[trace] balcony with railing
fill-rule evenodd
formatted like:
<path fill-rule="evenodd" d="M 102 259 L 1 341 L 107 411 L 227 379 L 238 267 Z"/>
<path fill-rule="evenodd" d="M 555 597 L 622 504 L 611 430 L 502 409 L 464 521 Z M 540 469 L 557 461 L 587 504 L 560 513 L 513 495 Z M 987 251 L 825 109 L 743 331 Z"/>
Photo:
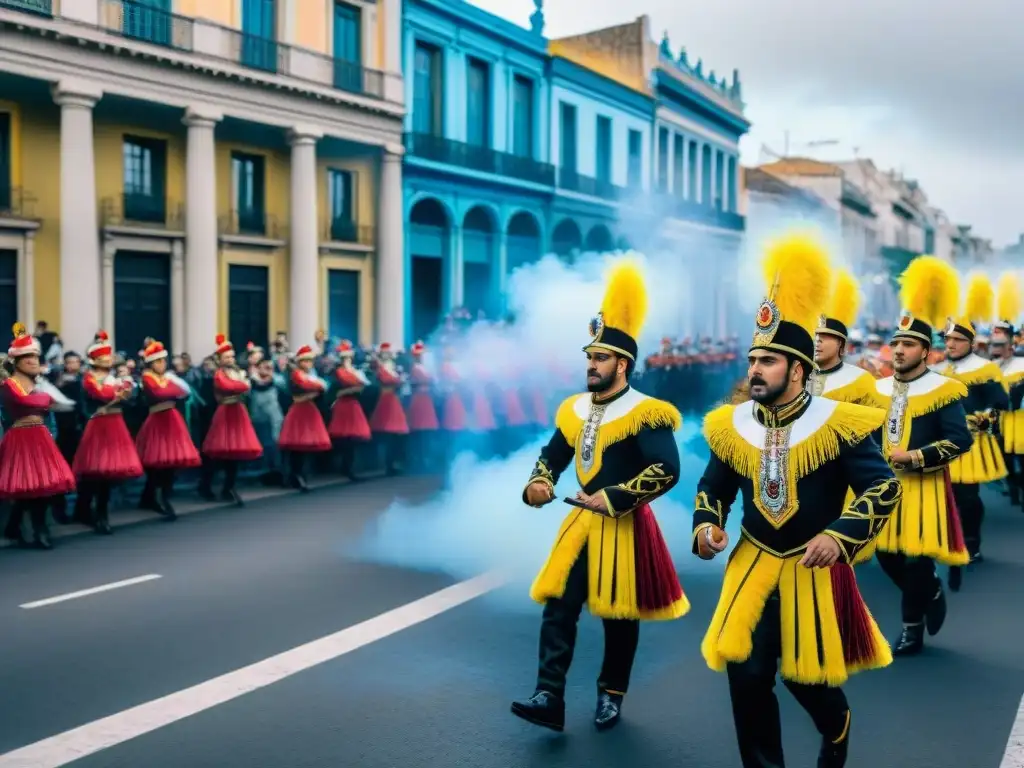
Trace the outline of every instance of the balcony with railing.
<path fill-rule="evenodd" d="M 52 17 L 53 13 L 53 0 L 0 0 L 0 9 L 6 9 L 15 10 L 47 17 Z"/>
<path fill-rule="evenodd" d="M 405 138 L 406 151 L 412 156 L 438 163 L 456 166 L 475 171 L 513 178 L 534 184 L 551 187 L 555 185 L 555 166 L 532 158 L 499 151 L 482 146 L 474 145 L 424 133 L 406 133 Z"/>
<path fill-rule="evenodd" d="M 167 201 L 165 196 L 139 192 L 127 191 L 120 196 L 104 198 L 100 204 L 100 216 L 102 228 L 124 228 L 181 232 L 185 229 L 185 209 L 183 203 Z"/>
<path fill-rule="evenodd" d="M 233 210 L 228 214 L 220 217 L 218 222 L 219 232 L 221 236 L 279 241 L 284 239 L 284 229 L 279 223 L 276 217 L 259 208 L 245 208 Z"/>
<path fill-rule="evenodd" d="M 670 217 L 677 219 L 727 230 L 741 231 L 745 230 L 745 217 L 737 213 L 722 209 L 720 202 L 713 206 L 684 199 L 674 195 L 659 195 L 663 208 Z"/>
<path fill-rule="evenodd" d="M 0 185 L 0 219 L 31 220 L 35 219 L 34 208 L 38 200 L 34 195 L 20 187 L 14 187 L 7 185 Z"/>
<path fill-rule="evenodd" d="M 346 216 L 339 216 L 326 220 L 322 235 L 322 241 L 341 244 L 356 245 L 367 247 L 372 247 L 375 240 L 375 228 L 371 226 L 361 225 Z"/>
<path fill-rule="evenodd" d="M 564 190 L 588 196 L 601 198 L 610 201 L 617 201 L 624 195 L 625 190 L 609 182 L 581 174 L 576 171 L 565 168 L 558 168 L 558 187 Z"/>

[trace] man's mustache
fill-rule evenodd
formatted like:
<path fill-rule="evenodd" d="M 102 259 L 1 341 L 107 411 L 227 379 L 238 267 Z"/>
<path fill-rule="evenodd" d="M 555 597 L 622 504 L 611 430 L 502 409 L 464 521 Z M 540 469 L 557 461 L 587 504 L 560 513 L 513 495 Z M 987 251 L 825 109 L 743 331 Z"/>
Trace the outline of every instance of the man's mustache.
<path fill-rule="evenodd" d="M 753 377 L 750 381 L 750 385 L 764 385 L 767 383 L 759 377 Z"/>
<path fill-rule="evenodd" d="M 588 370 L 587 375 L 590 376 L 598 377 L 598 373 L 595 369 L 592 369 Z"/>

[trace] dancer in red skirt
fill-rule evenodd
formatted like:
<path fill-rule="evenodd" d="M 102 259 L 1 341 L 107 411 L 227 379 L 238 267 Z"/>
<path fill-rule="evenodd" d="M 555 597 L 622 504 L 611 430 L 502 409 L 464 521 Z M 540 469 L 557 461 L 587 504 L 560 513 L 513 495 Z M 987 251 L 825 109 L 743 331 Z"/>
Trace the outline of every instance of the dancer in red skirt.
<path fill-rule="evenodd" d="M 442 407 L 442 427 L 448 434 L 464 432 L 468 427 L 468 413 L 460 389 L 461 382 L 459 373 L 454 361 L 454 353 L 451 347 L 445 347 L 443 351 L 444 359 L 441 368 L 441 379 L 445 392 Z"/>
<path fill-rule="evenodd" d="M 13 329 L 14 335 L 4 366 L 9 376 L 0 383 L 0 410 L 4 418 L 4 434 L 0 442 L 0 499 L 12 501 L 12 507 L 5 529 L 5 537 L 25 546 L 31 545 L 22 533 L 22 523 L 26 513 L 30 516 L 37 547 L 50 550 L 52 546 L 46 520 L 47 508 L 50 498 L 72 492 L 75 488 L 74 475 L 61 453 L 44 421 L 49 410 L 73 410 L 74 403 L 61 395 L 56 388 L 42 386 L 40 357 L 41 347 L 36 339 L 28 335 L 24 326 L 18 322 Z"/>
<path fill-rule="evenodd" d="M 109 523 L 109 503 L 112 486 L 122 481 L 139 477 L 143 474 L 143 468 L 122 412 L 125 405 L 135 393 L 135 385 L 130 377 L 120 378 L 113 374 L 113 350 L 106 332 L 101 330 L 96 335 L 94 343 L 86 350 L 91 370 L 84 376 L 82 385 L 85 411 L 88 421 L 71 467 L 78 481 L 78 497 L 76 503 L 76 518 L 91 519 L 95 530 L 102 534 L 110 534 L 112 530 Z"/>
<path fill-rule="evenodd" d="M 218 334 L 215 340 L 217 346 L 214 355 L 218 368 L 214 374 L 213 387 L 217 407 L 201 449 L 204 461 L 198 492 L 206 500 L 216 500 L 212 487 L 215 471 L 221 467 L 225 473 L 221 499 L 242 507 L 243 502 L 235 487 L 239 462 L 256 460 L 262 456 L 263 448 L 256 434 L 245 401 L 251 386 L 246 373 L 237 367 L 234 347 L 224 334 Z"/>
<path fill-rule="evenodd" d="M 371 430 L 375 436 L 379 436 L 384 445 L 384 463 L 387 474 L 396 474 L 401 450 L 404 446 L 402 438 L 409 434 L 409 426 L 397 390 L 403 383 L 402 375 L 396 367 L 390 343 L 381 343 L 378 349 L 378 362 L 376 372 L 377 382 L 380 388 L 380 395 L 370 420 Z"/>
<path fill-rule="evenodd" d="M 318 405 L 318 400 L 326 390 L 328 384 L 313 371 L 316 354 L 308 344 L 299 348 L 294 357 L 294 365 L 289 377 L 289 387 L 292 397 L 292 403 L 285 416 L 278 442 L 279 450 L 289 453 L 291 483 L 302 492 L 308 492 L 308 487 L 305 475 L 306 454 L 330 451 L 332 443 Z"/>
<path fill-rule="evenodd" d="M 191 389 L 187 383 L 168 370 L 167 351 L 160 341 L 151 341 L 143 351 L 143 359 L 146 369 L 142 375 L 142 395 L 148 407 L 148 415 L 136 438 L 136 447 L 146 475 L 146 482 L 140 505 L 172 519 L 177 517 L 170 501 L 176 471 L 201 466 L 201 461 L 184 419 L 177 409 L 177 403 L 190 397 Z"/>
<path fill-rule="evenodd" d="M 407 407 L 407 416 L 410 433 L 410 463 L 414 462 L 420 467 L 426 469 L 438 455 L 435 448 L 436 439 L 440 426 L 434 401 L 433 378 L 424 363 L 425 346 L 422 341 L 417 341 L 410 349 L 412 360 L 410 372 L 410 382 L 414 391 Z"/>
<path fill-rule="evenodd" d="M 364 373 L 356 368 L 353 363 L 354 351 L 350 341 L 342 341 L 337 349 L 340 359 L 340 363 L 334 374 L 335 382 L 333 389 L 334 402 L 328 431 L 331 438 L 337 443 L 341 466 L 341 472 L 352 480 L 356 480 L 353 471 L 356 443 L 369 441 L 371 437 L 371 430 L 360 401 L 360 395 L 369 382 Z"/>

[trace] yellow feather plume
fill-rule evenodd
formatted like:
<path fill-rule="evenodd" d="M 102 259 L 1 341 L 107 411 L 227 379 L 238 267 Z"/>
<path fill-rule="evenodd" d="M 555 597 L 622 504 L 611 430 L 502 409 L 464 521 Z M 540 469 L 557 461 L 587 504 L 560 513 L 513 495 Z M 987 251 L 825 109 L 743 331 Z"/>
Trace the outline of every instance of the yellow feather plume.
<path fill-rule="evenodd" d="M 861 299 L 859 283 L 853 275 L 847 270 L 842 270 L 837 273 L 833 288 L 831 301 L 828 316 L 840 322 L 848 328 L 854 325 L 859 308 Z"/>
<path fill-rule="evenodd" d="M 631 259 L 616 260 L 609 273 L 605 293 L 601 307 L 602 320 L 605 326 L 619 329 L 635 339 L 639 339 L 648 311 L 648 295 L 642 271 L 638 263 Z"/>
<path fill-rule="evenodd" d="M 25 325 L 20 322 L 16 322 L 12 327 L 12 332 L 14 337 L 18 338 L 22 336 L 27 335 L 27 330 Z"/>
<path fill-rule="evenodd" d="M 964 307 L 964 316 L 972 323 L 986 324 L 991 322 L 995 314 L 995 292 L 991 282 L 986 275 L 979 273 L 970 275 Z"/>
<path fill-rule="evenodd" d="M 903 308 L 914 316 L 934 327 L 944 326 L 948 318 L 955 315 L 959 307 L 959 280 L 956 272 L 951 265 L 936 256 L 924 255 L 913 259 L 900 277 L 900 298 Z"/>
<path fill-rule="evenodd" d="M 997 287 L 997 296 L 998 318 L 1015 325 L 1021 314 L 1022 294 L 1020 281 L 1018 275 L 1013 272 L 1004 272 L 999 279 Z"/>
<path fill-rule="evenodd" d="M 763 263 L 763 273 L 772 298 L 784 320 L 801 326 L 813 336 L 821 314 L 825 311 L 831 287 L 831 272 L 829 256 L 824 246 L 815 237 L 805 234 L 796 234 L 778 240 L 769 247 Z"/>

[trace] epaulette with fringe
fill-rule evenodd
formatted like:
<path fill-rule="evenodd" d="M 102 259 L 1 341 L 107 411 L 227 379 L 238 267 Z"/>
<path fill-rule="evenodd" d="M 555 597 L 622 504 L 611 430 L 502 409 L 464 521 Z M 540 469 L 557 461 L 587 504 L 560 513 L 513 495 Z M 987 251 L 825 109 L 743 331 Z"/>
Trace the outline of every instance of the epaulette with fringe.
<path fill-rule="evenodd" d="M 677 408 L 669 402 L 645 396 L 625 414 L 601 424 L 599 432 L 599 442 L 605 447 L 637 434 L 644 429 L 669 428 L 676 432 L 682 425 L 682 417 Z M 556 412 L 555 425 L 562 433 L 569 445 L 575 445 L 576 439 L 585 422 L 575 411 L 575 405 L 580 397 L 590 397 L 588 393 L 569 396 L 563 401 Z"/>
<path fill-rule="evenodd" d="M 997 363 L 990 361 L 974 370 L 963 373 L 957 373 L 951 365 L 942 375 L 955 379 L 968 386 L 978 385 L 994 381 L 1002 383 L 1003 379 L 1003 375 L 1002 370 Z"/>
<path fill-rule="evenodd" d="M 967 397 L 968 393 L 967 385 L 958 380 L 947 376 L 943 376 L 946 380 L 942 384 L 928 392 L 907 396 L 907 412 L 911 418 L 920 416 L 937 411 L 944 407 Z M 880 399 L 885 403 L 884 408 L 888 409 L 891 398 L 876 391 L 876 397 Z"/>
<path fill-rule="evenodd" d="M 875 376 L 869 370 L 863 369 L 863 373 L 853 381 L 825 392 L 820 396 L 833 400 L 876 408 L 886 408 L 888 404 L 884 400 L 877 392 Z"/>
<path fill-rule="evenodd" d="M 849 403 L 836 401 L 834 410 L 815 432 L 789 448 L 789 456 L 796 480 L 803 478 L 839 455 L 841 444 L 857 444 L 882 427 L 886 417 L 885 410 Z M 752 480 L 759 475 L 763 448 L 754 446 L 740 435 L 733 422 L 736 405 L 727 404 L 708 413 L 704 418 L 703 433 L 712 453 L 742 476 Z"/>

